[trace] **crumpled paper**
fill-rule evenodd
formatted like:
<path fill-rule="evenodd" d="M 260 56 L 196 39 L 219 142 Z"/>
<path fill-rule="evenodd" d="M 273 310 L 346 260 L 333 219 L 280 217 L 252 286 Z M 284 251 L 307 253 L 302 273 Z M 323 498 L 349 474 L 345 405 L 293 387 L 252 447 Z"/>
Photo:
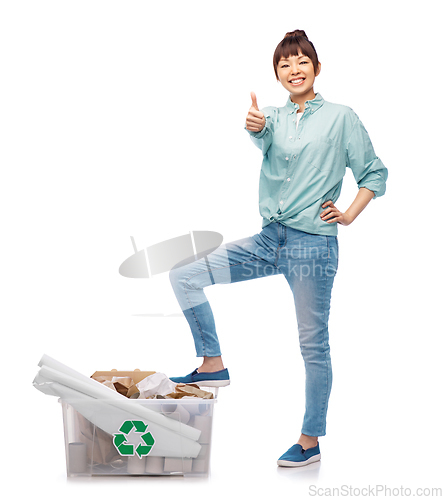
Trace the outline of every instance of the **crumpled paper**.
<path fill-rule="evenodd" d="M 115 388 L 113 383 L 112 382 L 112 378 L 110 381 L 109 377 L 99 376 L 101 377 L 93 377 L 93 378 L 107 387 L 117 392 L 116 388 Z"/>
<path fill-rule="evenodd" d="M 126 396 L 128 396 L 129 390 L 134 384 L 133 378 L 129 377 L 112 377 L 111 381 L 115 388 L 117 392 Z"/>
<path fill-rule="evenodd" d="M 158 372 L 147 377 L 137 384 L 136 385 L 140 392 L 139 398 L 165 398 L 180 399 L 187 397 L 209 399 L 213 399 L 213 393 L 201 389 L 195 384 L 177 384 L 171 381 L 165 374 Z"/>
<path fill-rule="evenodd" d="M 140 393 L 139 398 L 149 398 L 156 395 L 165 396 L 170 393 L 174 391 L 177 384 L 171 381 L 166 375 L 162 373 L 157 372 L 152 375 L 148 376 L 137 384 L 136 385 Z"/>
<path fill-rule="evenodd" d="M 135 385 L 131 377 L 101 376 L 93 377 L 98 381 L 125 396 L 132 399 L 173 399 L 192 398 L 213 399 L 214 397 L 212 392 L 205 391 L 201 389 L 195 384 L 177 384 L 172 381 L 163 373 L 156 372 L 140 381 Z"/>
<path fill-rule="evenodd" d="M 112 376 L 97 376 L 92 378 L 98 381 L 109 388 L 127 397 L 131 397 L 136 391 L 136 387 L 132 378 L 128 376 L 124 377 Z"/>
<path fill-rule="evenodd" d="M 193 384 L 177 384 L 175 388 L 175 392 L 166 395 L 174 399 L 180 399 L 190 397 L 196 397 L 206 399 L 213 399 L 213 393 L 200 389 L 197 385 Z"/>

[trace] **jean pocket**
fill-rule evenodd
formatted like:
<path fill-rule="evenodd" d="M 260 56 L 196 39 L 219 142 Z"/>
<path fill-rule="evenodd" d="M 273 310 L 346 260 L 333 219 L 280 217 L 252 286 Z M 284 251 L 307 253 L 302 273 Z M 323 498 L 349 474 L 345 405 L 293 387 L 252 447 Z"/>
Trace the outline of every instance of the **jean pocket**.
<path fill-rule="evenodd" d="M 328 237 L 324 235 L 321 235 L 306 233 L 292 241 L 290 239 L 287 246 L 292 250 L 292 255 L 295 255 L 297 259 L 305 261 L 322 261 L 326 262 L 329 258 L 329 252 Z"/>

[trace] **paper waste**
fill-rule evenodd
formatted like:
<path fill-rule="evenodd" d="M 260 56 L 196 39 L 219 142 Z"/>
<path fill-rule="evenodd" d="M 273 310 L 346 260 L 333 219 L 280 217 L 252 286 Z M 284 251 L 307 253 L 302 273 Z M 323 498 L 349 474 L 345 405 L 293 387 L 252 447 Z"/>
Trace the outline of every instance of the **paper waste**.
<path fill-rule="evenodd" d="M 81 374 L 47 355 L 43 356 L 38 364 L 40 368 L 33 382 L 34 387 L 45 394 L 56 396 L 70 405 L 85 418 L 107 434 L 112 435 L 124 421 L 141 419 L 149 424 L 149 429 L 156 437 L 156 443 L 149 456 L 173 457 L 180 458 L 194 458 L 198 456 L 202 446 L 198 442 L 202 430 L 189 426 L 174 418 L 169 417 L 155 410 L 148 408 L 144 399 L 131 399 L 105 384 Z M 126 381 L 120 379 L 120 386 L 124 385 Z"/>

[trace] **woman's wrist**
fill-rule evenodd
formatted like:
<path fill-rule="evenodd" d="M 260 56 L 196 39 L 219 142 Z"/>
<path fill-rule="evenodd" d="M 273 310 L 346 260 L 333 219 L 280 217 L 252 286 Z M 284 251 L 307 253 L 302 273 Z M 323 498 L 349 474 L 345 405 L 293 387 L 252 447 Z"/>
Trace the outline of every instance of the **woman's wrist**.
<path fill-rule="evenodd" d="M 362 187 L 359 191 L 354 201 L 348 209 L 346 210 L 345 215 L 347 219 L 349 224 L 353 222 L 357 217 L 366 207 L 374 196 L 374 192 L 366 188 Z"/>

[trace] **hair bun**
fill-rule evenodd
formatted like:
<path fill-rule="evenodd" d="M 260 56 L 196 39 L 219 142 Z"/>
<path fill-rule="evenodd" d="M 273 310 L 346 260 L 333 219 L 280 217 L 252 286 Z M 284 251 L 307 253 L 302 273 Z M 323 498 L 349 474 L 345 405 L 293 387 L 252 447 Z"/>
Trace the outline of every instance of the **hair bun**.
<path fill-rule="evenodd" d="M 294 30 L 294 31 L 286 33 L 285 37 L 283 38 L 292 37 L 303 37 L 307 39 L 309 39 L 308 38 L 304 30 Z"/>

